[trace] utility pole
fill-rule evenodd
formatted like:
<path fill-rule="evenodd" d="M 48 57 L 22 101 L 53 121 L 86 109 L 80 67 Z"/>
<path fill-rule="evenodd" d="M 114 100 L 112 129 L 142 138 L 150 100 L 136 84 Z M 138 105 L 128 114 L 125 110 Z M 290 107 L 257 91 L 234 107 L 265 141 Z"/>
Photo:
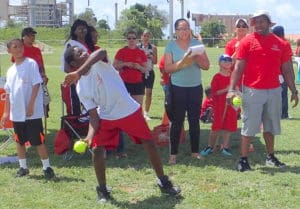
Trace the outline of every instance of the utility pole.
<path fill-rule="evenodd" d="M 169 36 L 170 40 L 173 40 L 173 0 L 167 0 L 169 3 Z"/>

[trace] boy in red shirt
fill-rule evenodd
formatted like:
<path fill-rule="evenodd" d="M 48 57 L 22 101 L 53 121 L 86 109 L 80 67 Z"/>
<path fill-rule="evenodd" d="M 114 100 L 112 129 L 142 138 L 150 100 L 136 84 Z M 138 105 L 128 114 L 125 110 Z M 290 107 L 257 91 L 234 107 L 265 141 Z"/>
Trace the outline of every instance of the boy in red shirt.
<path fill-rule="evenodd" d="M 236 132 L 237 128 L 237 111 L 230 105 L 226 104 L 226 95 L 228 91 L 230 81 L 231 69 L 233 60 L 228 54 L 224 54 L 220 56 L 219 61 L 220 71 L 216 74 L 214 76 L 211 82 L 211 89 L 212 97 L 214 112 L 214 119 L 212 125 L 208 143 L 208 146 L 203 150 L 199 153 L 203 156 L 206 156 L 212 152 L 218 136 L 222 134 L 223 138 L 223 144 L 222 148 L 221 153 L 226 156 L 232 156 L 229 146 L 230 135 L 232 132 Z"/>

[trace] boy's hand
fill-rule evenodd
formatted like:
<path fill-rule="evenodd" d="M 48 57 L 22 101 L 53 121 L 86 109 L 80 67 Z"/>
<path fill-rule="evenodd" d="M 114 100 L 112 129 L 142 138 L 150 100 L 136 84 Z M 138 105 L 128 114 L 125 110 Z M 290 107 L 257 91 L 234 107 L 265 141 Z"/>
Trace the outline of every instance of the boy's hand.
<path fill-rule="evenodd" d="M 63 83 L 63 85 L 69 85 L 74 84 L 80 79 L 80 75 L 76 72 L 70 72 L 72 73 L 68 73 L 65 77 Z"/>

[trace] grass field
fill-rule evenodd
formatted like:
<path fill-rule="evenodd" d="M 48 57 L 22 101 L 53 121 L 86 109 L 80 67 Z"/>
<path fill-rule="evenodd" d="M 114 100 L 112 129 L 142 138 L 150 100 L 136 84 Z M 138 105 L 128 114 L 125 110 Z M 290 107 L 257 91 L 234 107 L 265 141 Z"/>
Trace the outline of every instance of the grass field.
<path fill-rule="evenodd" d="M 60 91 L 59 87 L 64 75 L 60 70 L 60 58 L 62 51 L 62 47 L 54 47 L 54 53 L 43 55 L 49 80 L 49 88 L 52 99 L 50 109 L 50 116 L 47 121 L 48 125 L 47 144 L 49 148 L 51 163 L 56 173 L 56 177 L 52 180 L 48 181 L 43 178 L 41 163 L 34 148 L 28 148 L 28 163 L 30 170 L 30 176 L 22 178 L 14 178 L 19 164 L 8 164 L 0 165 L 0 208 L 7 209 L 53 209 L 66 208 L 78 209 L 105 208 L 110 209 L 117 208 L 140 209 L 193 209 L 200 208 L 239 209 L 243 208 L 296 209 L 300 207 L 300 145 L 299 140 L 300 114 L 299 107 L 289 110 L 293 120 L 282 120 L 282 135 L 276 137 L 276 153 L 279 158 L 288 165 L 285 169 L 266 167 L 264 163 L 266 154 L 262 137 L 258 135 L 253 141 L 255 152 L 250 154 L 249 159 L 254 172 L 239 173 L 235 169 L 236 163 L 239 157 L 239 133 L 232 135 L 232 141 L 233 157 L 225 157 L 220 154 L 214 154 L 202 160 L 191 159 L 188 138 L 185 144 L 180 145 L 178 163 L 174 166 L 168 166 L 168 147 L 158 147 L 164 165 L 165 171 L 175 183 L 182 188 L 182 198 L 178 199 L 162 196 L 156 185 L 156 179 L 142 146 L 133 145 L 130 140 L 126 140 L 126 151 L 128 155 L 128 159 L 117 159 L 111 154 L 107 159 L 107 180 L 109 185 L 113 187 L 112 195 L 114 199 L 111 203 L 100 205 L 96 202 L 96 194 L 95 190 L 96 180 L 89 153 L 82 155 L 76 155 L 69 161 L 64 160 L 59 156 L 53 154 L 53 138 L 60 127 L 61 107 Z M 163 110 L 163 92 L 159 84 L 159 74 L 156 68 L 156 78 L 150 115 L 153 119 L 148 124 L 152 128 L 160 123 Z M 208 48 L 207 50 L 211 63 L 211 70 L 202 72 L 204 86 L 208 85 L 213 74 L 218 70 L 217 63 L 217 57 L 222 53 L 224 49 Z M 206 145 L 211 124 L 201 124 L 200 149 Z M 4 76 L 9 64 L 9 55 L 0 55 L 1 76 Z M 12 143 L 5 150 L 1 150 L 0 155 L 15 155 L 15 147 Z M 117 49 L 109 47 L 109 53 L 112 59 Z M 159 56 L 164 49 L 159 48 Z M 4 142 L 2 134 L 0 144 Z M 187 123 L 184 128 L 188 130 Z"/>

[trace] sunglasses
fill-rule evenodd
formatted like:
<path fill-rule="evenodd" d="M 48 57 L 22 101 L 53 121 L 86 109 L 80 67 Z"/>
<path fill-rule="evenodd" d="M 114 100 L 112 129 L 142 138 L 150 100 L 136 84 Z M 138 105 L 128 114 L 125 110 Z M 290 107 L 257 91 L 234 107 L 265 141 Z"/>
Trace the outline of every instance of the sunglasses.
<path fill-rule="evenodd" d="M 134 37 L 127 37 L 127 40 L 136 40 L 138 38 Z"/>
<path fill-rule="evenodd" d="M 246 25 L 237 25 L 236 28 L 248 28 L 248 26 Z"/>

